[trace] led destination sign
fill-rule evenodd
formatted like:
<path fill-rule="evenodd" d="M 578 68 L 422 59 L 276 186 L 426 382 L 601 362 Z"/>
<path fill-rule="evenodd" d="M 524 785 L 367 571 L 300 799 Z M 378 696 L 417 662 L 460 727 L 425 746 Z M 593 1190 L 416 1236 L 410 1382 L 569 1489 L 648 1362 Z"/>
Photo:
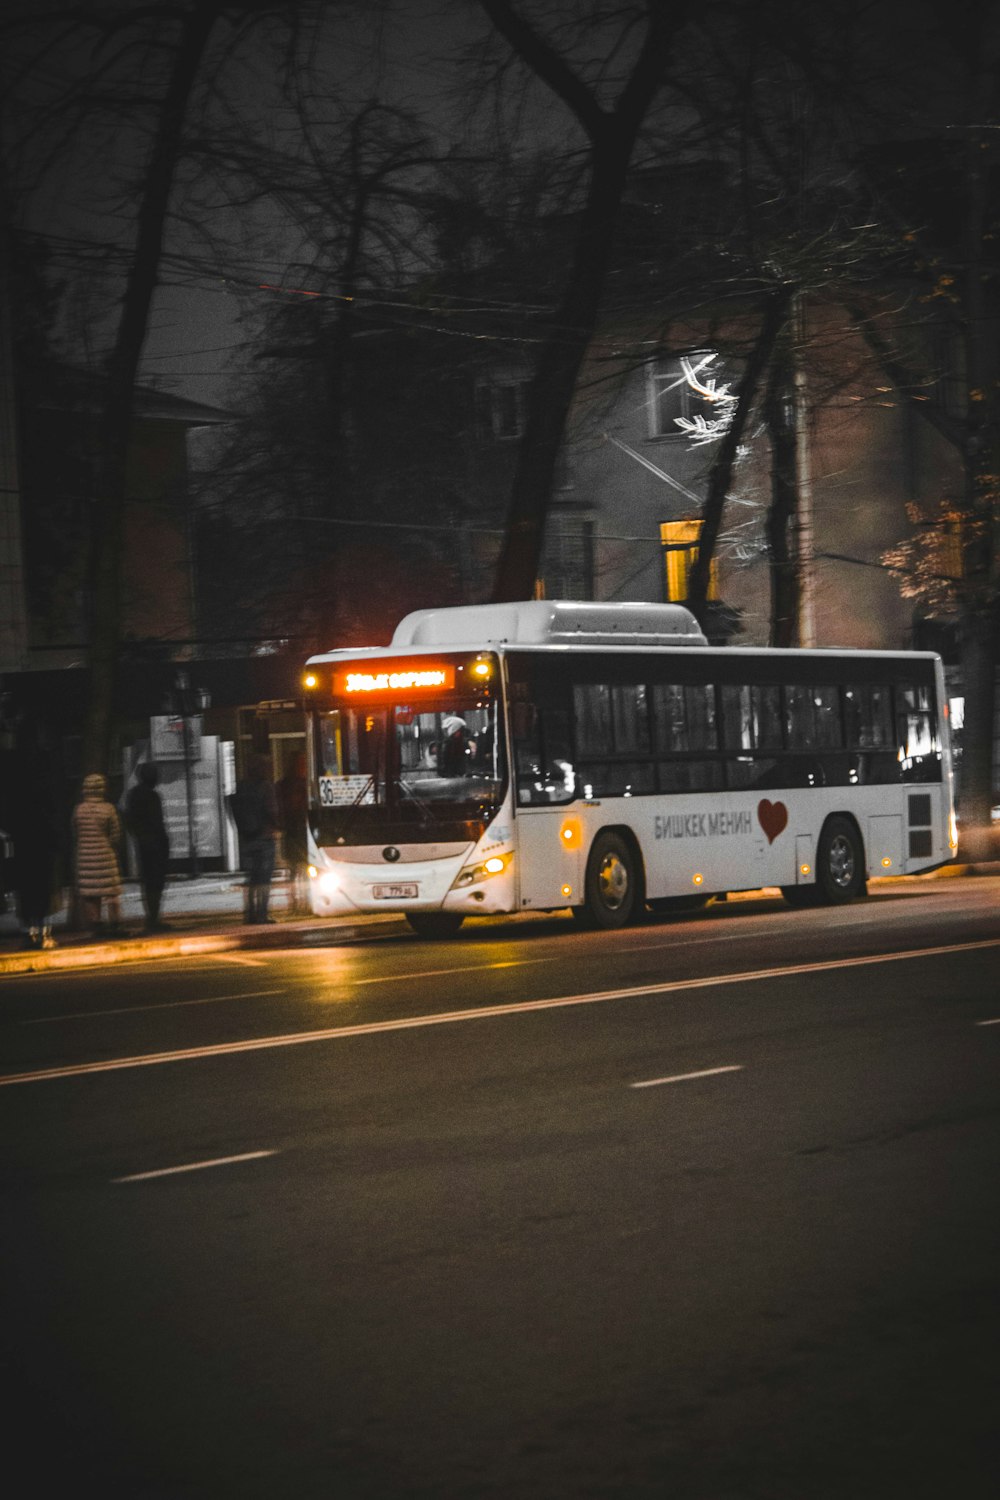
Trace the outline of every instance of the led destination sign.
<path fill-rule="evenodd" d="M 389 670 L 368 670 L 356 669 L 334 672 L 333 677 L 334 696 L 353 697 L 364 697 L 372 694 L 453 689 L 455 684 L 455 668 L 451 665 L 419 666 L 421 667 L 399 667 Z"/>

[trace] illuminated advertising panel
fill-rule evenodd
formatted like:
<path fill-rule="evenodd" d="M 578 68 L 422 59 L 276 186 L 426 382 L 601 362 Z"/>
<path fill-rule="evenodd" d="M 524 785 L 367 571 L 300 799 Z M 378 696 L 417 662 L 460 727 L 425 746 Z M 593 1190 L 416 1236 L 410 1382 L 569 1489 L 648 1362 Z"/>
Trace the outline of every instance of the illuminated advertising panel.
<path fill-rule="evenodd" d="M 455 668 L 453 664 L 427 661 L 417 663 L 361 662 L 336 671 L 333 675 L 333 693 L 335 697 L 351 700 L 362 701 L 376 697 L 394 697 L 401 693 L 409 696 L 424 694 L 432 695 L 453 690 L 455 685 Z"/>

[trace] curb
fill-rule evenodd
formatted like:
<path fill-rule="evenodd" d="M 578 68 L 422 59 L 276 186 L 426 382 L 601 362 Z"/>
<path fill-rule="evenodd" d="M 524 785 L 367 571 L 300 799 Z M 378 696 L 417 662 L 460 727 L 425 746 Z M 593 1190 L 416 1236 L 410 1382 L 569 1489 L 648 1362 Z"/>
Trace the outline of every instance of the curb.
<path fill-rule="evenodd" d="M 0 974 L 25 974 L 100 967 L 124 963 L 184 957 L 240 950 L 330 947 L 358 941 L 371 933 L 372 928 L 393 924 L 404 930 L 402 920 L 397 914 L 373 915 L 355 919 L 328 920 L 323 926 L 282 924 L 252 932 L 237 930 L 156 938 L 137 937 L 99 943 L 69 945 L 45 951 L 29 950 L 0 956 Z"/>

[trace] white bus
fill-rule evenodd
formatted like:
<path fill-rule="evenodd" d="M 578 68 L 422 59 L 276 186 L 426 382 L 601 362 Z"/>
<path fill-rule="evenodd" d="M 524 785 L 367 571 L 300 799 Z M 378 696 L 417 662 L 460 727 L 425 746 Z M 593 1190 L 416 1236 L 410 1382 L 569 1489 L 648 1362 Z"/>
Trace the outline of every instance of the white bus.
<path fill-rule="evenodd" d="M 467 916 L 569 909 L 583 924 L 616 929 L 645 910 L 685 910 L 723 893 L 776 886 L 792 905 L 845 902 L 865 894 L 867 877 L 925 872 L 954 858 L 956 843 L 947 701 L 940 658 L 928 653 L 709 647 L 690 612 L 677 605 L 531 602 L 418 611 L 401 620 L 389 647 L 335 651 L 310 658 L 305 679 L 309 706 L 311 894 L 317 915 L 398 911 L 424 936 L 449 936 Z"/>

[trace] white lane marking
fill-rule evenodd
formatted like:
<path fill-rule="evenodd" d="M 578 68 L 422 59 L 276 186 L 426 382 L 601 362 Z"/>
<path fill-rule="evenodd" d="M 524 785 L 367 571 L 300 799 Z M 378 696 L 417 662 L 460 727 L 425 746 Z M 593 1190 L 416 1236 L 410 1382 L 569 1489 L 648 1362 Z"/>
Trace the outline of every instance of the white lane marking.
<path fill-rule="evenodd" d="M 740 932 L 730 933 L 707 932 L 701 936 L 691 938 L 663 939 L 617 948 L 615 952 L 628 953 L 651 952 L 660 949 L 674 949 L 683 947 L 713 945 L 727 941 L 754 940 L 771 936 L 769 931 L 750 932 L 741 930 Z"/>
<path fill-rule="evenodd" d="M 270 996 L 288 993 L 287 989 L 270 989 L 261 991 L 169 1002 L 159 1002 L 142 1005 L 84 1011 L 40 1017 L 22 1018 L 19 1024 L 28 1025 L 43 1024 L 95 1017 L 130 1014 L 141 1011 L 160 1010 L 217 1003 L 229 1000 Z M 464 973 L 479 973 L 485 970 L 543 963 L 558 962 L 560 955 L 555 955 L 550 958 L 539 958 L 456 967 L 408 973 L 397 976 L 379 976 L 341 981 L 341 988 L 345 989 L 383 983 L 388 987 L 395 983 L 430 977 L 443 977 Z"/>
<path fill-rule="evenodd" d="M 111 1180 L 115 1183 L 127 1183 L 143 1181 L 173 1175 L 212 1168 L 235 1163 L 269 1157 L 279 1153 L 275 1150 L 262 1150 L 192 1163 L 123 1176 Z"/>
<path fill-rule="evenodd" d="M 975 1023 L 978 1026 L 988 1026 L 1000 1024 L 1000 1018 L 991 1018 L 993 1019 L 982 1020 Z"/>
<path fill-rule="evenodd" d="M 65 967 L 58 969 L 44 969 L 33 971 L 18 972 L 13 975 L 18 981 L 43 980 L 54 984 L 83 983 L 106 984 L 109 976 L 105 971 L 112 967 L 116 972 L 110 977 L 126 979 L 134 977 L 135 970 L 126 971 L 120 963 L 89 964 L 82 968 Z M 218 974 L 214 964 L 196 963 L 180 954 L 176 959 L 160 959 L 147 961 L 156 963 L 155 977 L 170 977 L 175 968 L 187 975 L 202 973 Z"/>
<path fill-rule="evenodd" d="M 490 1019 L 557 1009 L 803 975 L 838 969 L 932 957 L 1000 947 L 1000 938 L 945 946 L 752 971 L 748 971 L 613 990 L 402 1018 L 179 1050 L 0 1076 L 0 1086 L 50 1080 L 249 1052 L 470 1021 Z"/>
<path fill-rule="evenodd" d="M 395 976 L 379 976 L 343 981 L 345 985 L 350 987 L 382 983 L 388 985 L 401 982 L 432 977 L 445 977 L 467 973 L 480 973 L 491 968 L 554 962 L 558 961 L 558 954 L 548 958 L 539 958 L 510 961 L 510 965 L 498 963 L 475 964 L 425 971 L 406 972 Z"/>
<path fill-rule="evenodd" d="M 268 961 L 264 959 L 258 959 L 240 956 L 224 955 L 220 955 L 214 960 L 218 963 L 262 967 L 267 966 Z"/>
<path fill-rule="evenodd" d="M 288 993 L 287 989 L 271 989 L 253 992 L 238 992 L 232 994 L 177 1001 L 160 1002 L 109 1009 L 83 1011 L 43 1017 L 22 1018 L 20 1024 L 26 1025 L 41 1024 L 116 1015 L 127 1015 L 139 1012 L 221 1003 L 227 1001 L 278 995 Z"/>
<path fill-rule="evenodd" d="M 729 1065 L 681 1074 L 634 1082 L 628 1086 L 634 1089 L 647 1088 L 734 1072 L 743 1070 L 743 1065 Z"/>
<path fill-rule="evenodd" d="M 405 980 L 440 977 L 469 973 L 482 973 L 495 969 L 558 963 L 565 963 L 565 954 L 557 953 L 552 955 L 510 960 L 495 961 L 424 971 L 409 972 L 395 976 L 379 976 L 344 981 L 345 985 L 358 986 L 382 983 L 389 984 Z M 673 941 L 654 942 L 616 949 L 620 953 L 647 952 L 661 948 L 675 949 L 687 946 L 703 946 L 708 943 L 740 940 L 741 934 L 726 935 Z"/>

